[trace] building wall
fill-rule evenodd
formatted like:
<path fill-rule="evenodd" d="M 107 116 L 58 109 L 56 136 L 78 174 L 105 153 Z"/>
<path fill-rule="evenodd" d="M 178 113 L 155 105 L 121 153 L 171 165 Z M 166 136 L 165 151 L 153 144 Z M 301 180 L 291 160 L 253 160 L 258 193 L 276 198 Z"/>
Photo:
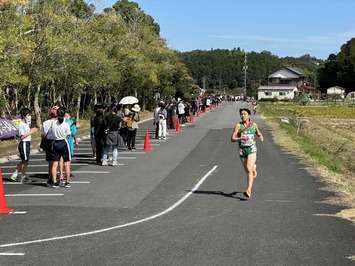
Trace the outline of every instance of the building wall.
<path fill-rule="evenodd" d="M 289 92 L 289 93 L 285 91 L 277 91 L 273 90 L 275 91 L 266 91 L 268 92 L 262 91 L 258 91 L 258 99 L 264 98 L 265 99 L 272 99 L 276 97 L 276 98 L 281 99 L 293 99 L 295 95 L 295 92 L 293 91 Z"/>

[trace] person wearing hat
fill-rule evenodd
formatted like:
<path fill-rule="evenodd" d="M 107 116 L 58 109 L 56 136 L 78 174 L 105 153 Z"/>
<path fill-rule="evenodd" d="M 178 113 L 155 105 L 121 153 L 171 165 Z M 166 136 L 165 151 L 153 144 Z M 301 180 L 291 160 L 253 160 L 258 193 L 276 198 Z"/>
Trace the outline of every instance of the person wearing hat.
<path fill-rule="evenodd" d="M 139 105 L 137 104 L 135 104 L 131 109 L 131 111 L 129 116 L 127 120 L 129 119 L 133 121 L 132 122 L 131 127 L 127 126 L 127 145 L 129 150 L 134 150 L 137 148 L 135 147 L 136 137 L 137 131 L 139 127 L 138 128 L 138 123 L 140 119 L 139 114 L 139 113 L 141 109 Z"/>

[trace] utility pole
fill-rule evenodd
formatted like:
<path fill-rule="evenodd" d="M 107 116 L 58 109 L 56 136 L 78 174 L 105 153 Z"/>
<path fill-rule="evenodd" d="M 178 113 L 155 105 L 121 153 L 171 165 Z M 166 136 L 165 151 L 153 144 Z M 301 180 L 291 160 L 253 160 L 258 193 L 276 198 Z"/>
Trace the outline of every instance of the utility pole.
<path fill-rule="evenodd" d="M 244 77 L 244 97 L 246 97 L 246 86 L 247 70 L 248 69 L 247 62 L 247 54 L 245 51 L 244 65 L 243 63 Z"/>

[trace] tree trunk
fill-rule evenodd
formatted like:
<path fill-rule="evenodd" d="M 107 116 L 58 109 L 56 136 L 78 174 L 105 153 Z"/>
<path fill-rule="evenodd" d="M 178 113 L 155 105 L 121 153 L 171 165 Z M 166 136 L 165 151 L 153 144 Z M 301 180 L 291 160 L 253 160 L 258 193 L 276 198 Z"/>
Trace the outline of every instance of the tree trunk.
<path fill-rule="evenodd" d="M 42 126 L 41 111 L 39 104 L 39 95 L 41 90 L 41 86 L 39 85 L 38 84 L 36 93 L 34 95 L 34 112 L 35 114 L 37 127 L 41 127 Z"/>
<path fill-rule="evenodd" d="M 77 108 L 76 113 L 76 123 L 79 124 L 79 118 L 80 110 L 81 94 L 81 90 L 77 100 L 77 104 L 76 108 L 77 106 L 76 110 Z"/>

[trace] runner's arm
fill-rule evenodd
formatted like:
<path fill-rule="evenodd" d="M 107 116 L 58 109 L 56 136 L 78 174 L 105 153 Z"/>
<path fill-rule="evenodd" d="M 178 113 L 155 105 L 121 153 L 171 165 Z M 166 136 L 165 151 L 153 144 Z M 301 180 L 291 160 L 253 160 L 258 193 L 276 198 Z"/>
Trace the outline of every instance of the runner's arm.
<path fill-rule="evenodd" d="M 255 130 L 256 134 L 263 143 L 264 139 L 264 138 L 258 127 L 256 123 L 254 123 Z"/>

